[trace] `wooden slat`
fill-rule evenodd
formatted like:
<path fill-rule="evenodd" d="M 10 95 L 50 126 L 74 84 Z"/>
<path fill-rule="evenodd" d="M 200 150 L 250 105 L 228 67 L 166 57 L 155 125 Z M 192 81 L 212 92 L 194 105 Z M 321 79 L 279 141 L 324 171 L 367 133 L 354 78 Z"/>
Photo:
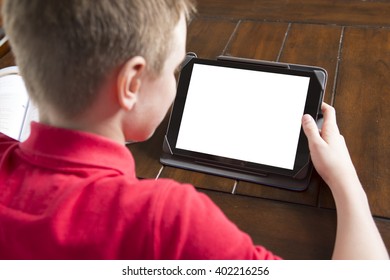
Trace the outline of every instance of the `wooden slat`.
<path fill-rule="evenodd" d="M 7 40 L 4 44 L 3 42 L 3 45 L 0 46 L 0 58 L 1 58 L 7 54 L 9 51 L 10 53 L 10 48 L 9 43 Z M 2 39 L 0 35 L 0 40 Z"/>
<path fill-rule="evenodd" d="M 390 190 L 389 186 L 390 178 L 390 131 L 389 127 L 390 121 L 390 85 L 389 81 L 390 73 L 390 29 L 346 28 L 344 38 L 341 63 L 335 103 L 340 130 L 345 137 L 348 146 L 353 160 L 362 183 L 366 189 L 374 215 L 385 217 L 390 217 Z M 322 204 L 327 205 L 323 196 Z"/>
<path fill-rule="evenodd" d="M 0 57 L 0 69 L 10 66 L 14 66 L 15 64 L 15 60 L 11 51 L 7 51 L 9 52 L 4 52 Z"/>
<path fill-rule="evenodd" d="M 342 28 L 335 26 L 314 25 L 308 24 L 293 24 L 287 38 L 285 46 L 279 61 L 284 62 L 317 66 L 324 68 L 328 73 L 328 81 L 324 101 L 331 104 L 333 97 L 333 90 L 338 58 Z"/>
<path fill-rule="evenodd" d="M 238 57 L 249 58 L 261 60 L 276 61 L 283 43 L 289 25 L 285 23 L 269 23 L 250 21 L 242 21 L 239 25 L 226 51 L 226 55 Z"/>
<path fill-rule="evenodd" d="M 214 59 L 219 55 L 223 54 L 224 49 L 233 33 L 237 24 L 237 21 L 223 20 L 214 20 L 210 19 L 196 18 L 191 23 L 188 29 L 187 44 L 187 51 L 195 52 L 198 56 L 197 57 Z"/>
<path fill-rule="evenodd" d="M 381 0 L 364 1 L 358 0 L 339 1 L 319 0 L 297 0 L 283 1 L 265 0 L 261 1 L 245 0 L 198 0 L 198 8 L 199 12 L 202 16 L 231 18 L 238 19 L 247 19 L 290 22 L 313 23 L 321 23 L 343 25 L 360 25 L 383 26 L 390 26 L 389 13 L 390 15 L 390 2 Z"/>

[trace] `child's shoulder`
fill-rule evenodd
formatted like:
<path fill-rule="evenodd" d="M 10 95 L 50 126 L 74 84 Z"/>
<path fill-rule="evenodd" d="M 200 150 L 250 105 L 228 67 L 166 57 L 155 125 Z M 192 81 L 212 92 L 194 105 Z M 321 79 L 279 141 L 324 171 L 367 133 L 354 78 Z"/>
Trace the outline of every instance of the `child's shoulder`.
<path fill-rule="evenodd" d="M 195 209 L 201 207 L 209 210 L 215 207 L 211 200 L 204 194 L 197 191 L 193 185 L 184 183 L 181 183 L 171 179 L 167 179 L 163 178 L 159 179 L 140 179 L 132 180 L 125 175 L 123 176 L 117 176 L 113 178 L 106 178 L 98 184 L 107 190 L 107 195 L 102 195 L 108 199 L 111 195 L 111 199 L 115 200 L 115 197 L 120 197 L 121 207 L 126 208 L 133 208 L 135 204 L 139 208 L 146 208 L 150 211 L 159 212 L 182 212 L 183 209 L 193 208 Z"/>
<path fill-rule="evenodd" d="M 0 158 L 1 158 L 4 152 L 11 146 L 17 143 L 18 143 L 18 141 L 11 138 L 0 132 Z"/>
<path fill-rule="evenodd" d="M 139 179 L 133 180 L 124 175 L 125 176 L 118 176 L 117 178 L 113 178 L 110 184 L 114 184 L 121 191 L 129 192 L 129 196 L 134 195 L 150 199 L 157 198 L 161 201 L 166 199 L 170 200 L 175 199 L 187 199 L 196 196 L 201 195 L 191 184 L 185 183 L 181 183 L 174 180 L 165 178 L 155 179 Z M 107 179 L 111 181 L 108 177 Z"/>

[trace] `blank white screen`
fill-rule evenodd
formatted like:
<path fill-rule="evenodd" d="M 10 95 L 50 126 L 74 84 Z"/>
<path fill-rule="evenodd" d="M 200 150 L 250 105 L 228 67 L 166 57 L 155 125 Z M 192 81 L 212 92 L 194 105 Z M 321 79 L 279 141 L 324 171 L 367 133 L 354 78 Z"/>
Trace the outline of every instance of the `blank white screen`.
<path fill-rule="evenodd" d="M 198 64 L 194 65 L 177 141 L 176 148 L 213 155 L 293 170 L 301 126 L 301 118 L 303 114 L 310 78 L 304 77 L 222 67 Z"/>

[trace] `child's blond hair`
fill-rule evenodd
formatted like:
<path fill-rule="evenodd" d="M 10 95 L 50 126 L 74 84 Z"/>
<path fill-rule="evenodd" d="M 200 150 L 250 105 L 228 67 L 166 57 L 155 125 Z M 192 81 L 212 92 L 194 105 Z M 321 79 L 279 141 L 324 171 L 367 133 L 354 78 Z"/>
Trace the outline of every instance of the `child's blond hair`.
<path fill-rule="evenodd" d="M 172 43 L 172 32 L 183 12 L 187 17 L 194 11 L 194 5 L 191 0 L 83 0 L 68 0 L 64 1 L 42 0 L 8 0 L 3 3 L 3 14 L 4 26 L 18 65 L 26 83 L 31 98 L 39 105 L 47 104 L 67 118 L 71 118 L 80 114 L 92 103 L 106 77 L 130 58 L 139 55 L 144 57 L 147 62 L 147 70 L 157 74 L 161 71 Z"/>

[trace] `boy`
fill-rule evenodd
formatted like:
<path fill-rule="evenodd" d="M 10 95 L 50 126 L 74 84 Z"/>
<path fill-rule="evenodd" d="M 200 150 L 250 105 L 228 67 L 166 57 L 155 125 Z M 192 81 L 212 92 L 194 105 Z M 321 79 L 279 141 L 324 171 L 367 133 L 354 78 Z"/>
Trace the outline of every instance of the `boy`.
<path fill-rule="evenodd" d="M 31 135 L 24 143 L 18 143 L 4 136 L 0 140 L 0 259 L 13 259 L 278 259 L 275 255 L 260 246 L 253 245 L 251 239 L 228 220 L 207 197 L 196 192 L 193 187 L 165 179 L 140 181 L 136 178 L 133 157 L 124 145 L 126 140 L 143 141 L 149 138 L 164 117 L 175 96 L 175 72 L 185 55 L 186 19 L 193 9 L 193 4 L 188 0 L 87 1 L 11 0 L 4 3 L 3 13 L 5 29 L 30 95 L 40 110 L 40 123 L 33 123 Z M 303 125 L 309 140 L 315 166 L 333 191 L 339 213 L 339 222 L 334 258 L 387 258 L 387 252 L 371 217 L 366 198 L 358 180 L 342 138 L 338 133 L 333 109 L 324 103 L 325 124 L 320 136 L 311 118 L 304 116 Z M 352 245 L 360 241 L 368 246 L 359 249 Z"/>

